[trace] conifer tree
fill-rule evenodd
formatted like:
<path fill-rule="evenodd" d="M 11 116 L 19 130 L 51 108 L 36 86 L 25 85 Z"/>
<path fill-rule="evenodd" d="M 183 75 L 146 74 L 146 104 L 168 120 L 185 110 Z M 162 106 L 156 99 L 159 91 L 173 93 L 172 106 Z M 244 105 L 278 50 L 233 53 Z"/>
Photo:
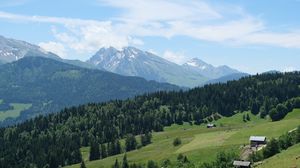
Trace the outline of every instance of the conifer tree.
<path fill-rule="evenodd" d="M 100 151 L 98 142 L 97 142 L 94 140 L 91 141 L 90 152 L 89 159 L 90 161 L 100 159 Z"/>
<path fill-rule="evenodd" d="M 125 154 L 123 158 L 122 167 L 123 168 L 129 168 L 129 165 L 127 159 L 127 155 Z"/>

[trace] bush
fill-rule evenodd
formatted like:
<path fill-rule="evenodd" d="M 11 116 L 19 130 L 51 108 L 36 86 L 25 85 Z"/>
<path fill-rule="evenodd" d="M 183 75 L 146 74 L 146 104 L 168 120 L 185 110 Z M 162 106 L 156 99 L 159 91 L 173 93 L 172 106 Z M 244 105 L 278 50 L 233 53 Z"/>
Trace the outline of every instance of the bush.
<path fill-rule="evenodd" d="M 280 152 L 280 149 L 279 144 L 277 140 L 273 138 L 273 139 L 270 140 L 267 144 L 267 145 L 263 150 L 263 155 L 265 159 L 270 157 Z"/>
<path fill-rule="evenodd" d="M 151 160 L 149 160 L 147 164 L 147 168 L 158 168 L 159 167 L 156 162 L 155 162 Z"/>
<path fill-rule="evenodd" d="M 176 146 L 180 145 L 182 143 L 180 138 L 175 138 L 173 142 L 173 145 Z"/>
<path fill-rule="evenodd" d="M 271 116 L 272 121 L 276 121 L 280 120 L 285 117 L 288 112 L 288 111 L 287 107 L 283 104 L 279 104 L 276 107 L 276 108 L 271 109 L 270 113 L 269 111 L 270 118 Z"/>

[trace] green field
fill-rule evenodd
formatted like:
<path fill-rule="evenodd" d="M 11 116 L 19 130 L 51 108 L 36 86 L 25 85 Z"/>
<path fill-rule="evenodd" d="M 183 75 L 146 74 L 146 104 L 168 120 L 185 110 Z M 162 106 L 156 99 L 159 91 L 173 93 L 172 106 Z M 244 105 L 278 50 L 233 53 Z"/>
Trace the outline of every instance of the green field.
<path fill-rule="evenodd" d="M 300 109 L 297 109 L 287 115 L 283 120 L 276 122 L 270 122 L 269 120 L 261 119 L 258 117 L 251 114 L 250 115 L 251 120 L 247 122 L 243 122 L 242 118 L 243 114 L 240 113 L 228 118 L 222 118 L 214 123 L 218 126 L 216 128 L 208 129 L 203 125 L 199 126 L 186 124 L 182 125 L 173 125 L 169 127 L 166 127 L 164 132 L 153 133 L 153 143 L 140 149 L 133 151 L 127 153 L 128 161 L 132 163 L 133 162 L 145 163 L 149 160 L 161 161 L 167 158 L 175 160 L 178 154 L 181 153 L 188 156 L 189 160 L 190 160 L 197 165 L 214 160 L 217 153 L 223 150 L 239 151 L 241 146 L 248 143 L 249 136 L 254 135 L 263 135 L 269 138 L 274 137 L 278 137 L 288 131 L 297 127 L 300 123 Z M 88 161 L 89 148 L 81 148 L 82 154 L 88 168 L 110 167 L 114 163 L 115 159 L 122 160 L 123 154 L 118 155 L 106 158 L 102 160 L 92 161 L 93 162 Z M 171 144 L 176 137 L 180 137 L 183 143 L 179 146 L 175 147 Z M 67 167 L 70 168 L 79 168 L 78 164 Z"/>
<path fill-rule="evenodd" d="M 8 118 L 15 118 L 21 115 L 19 114 L 24 110 L 28 109 L 33 105 L 31 104 L 14 103 L 11 103 L 10 105 L 14 108 L 11 110 L 4 111 L 0 111 L 0 122 L 3 121 Z M 0 100 L 0 103 L 2 103 L 2 100 Z"/>
<path fill-rule="evenodd" d="M 300 144 L 297 144 L 278 154 L 270 158 L 265 160 L 262 164 L 257 167 L 259 168 L 280 168 L 284 167 L 289 168 L 296 168 L 300 167 Z"/>

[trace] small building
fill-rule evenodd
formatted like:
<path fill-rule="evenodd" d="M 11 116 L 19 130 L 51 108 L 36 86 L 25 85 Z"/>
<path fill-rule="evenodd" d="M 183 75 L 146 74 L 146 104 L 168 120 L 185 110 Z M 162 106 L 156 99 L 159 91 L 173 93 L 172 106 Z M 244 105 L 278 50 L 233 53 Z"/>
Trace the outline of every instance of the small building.
<path fill-rule="evenodd" d="M 216 125 L 211 123 L 209 123 L 208 125 L 207 123 L 207 128 L 212 128 L 216 127 Z"/>
<path fill-rule="evenodd" d="M 233 164 L 234 167 L 237 168 L 251 168 L 251 162 L 249 161 L 234 161 Z"/>
<path fill-rule="evenodd" d="M 256 147 L 260 145 L 265 145 L 267 142 L 267 138 L 264 136 L 250 136 L 249 140 L 250 142 L 250 146 L 252 147 Z"/>

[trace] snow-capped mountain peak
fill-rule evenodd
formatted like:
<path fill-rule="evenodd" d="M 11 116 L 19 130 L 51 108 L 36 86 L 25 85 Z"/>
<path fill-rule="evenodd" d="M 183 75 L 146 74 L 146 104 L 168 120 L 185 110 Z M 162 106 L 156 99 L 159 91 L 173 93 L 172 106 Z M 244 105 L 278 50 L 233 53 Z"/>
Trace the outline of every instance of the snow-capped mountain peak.
<path fill-rule="evenodd" d="M 186 64 L 186 65 L 201 69 L 203 70 L 211 66 L 212 65 L 208 64 L 205 62 L 197 58 L 193 58 L 184 64 Z"/>
<path fill-rule="evenodd" d="M 198 71 L 202 75 L 212 79 L 222 77 L 220 76 L 224 76 L 235 73 L 236 73 L 240 72 L 236 70 L 229 67 L 225 65 L 216 67 L 212 65 L 205 62 L 198 58 L 193 58 L 187 62 L 182 66 L 186 68 L 186 69 L 190 69 Z"/>

